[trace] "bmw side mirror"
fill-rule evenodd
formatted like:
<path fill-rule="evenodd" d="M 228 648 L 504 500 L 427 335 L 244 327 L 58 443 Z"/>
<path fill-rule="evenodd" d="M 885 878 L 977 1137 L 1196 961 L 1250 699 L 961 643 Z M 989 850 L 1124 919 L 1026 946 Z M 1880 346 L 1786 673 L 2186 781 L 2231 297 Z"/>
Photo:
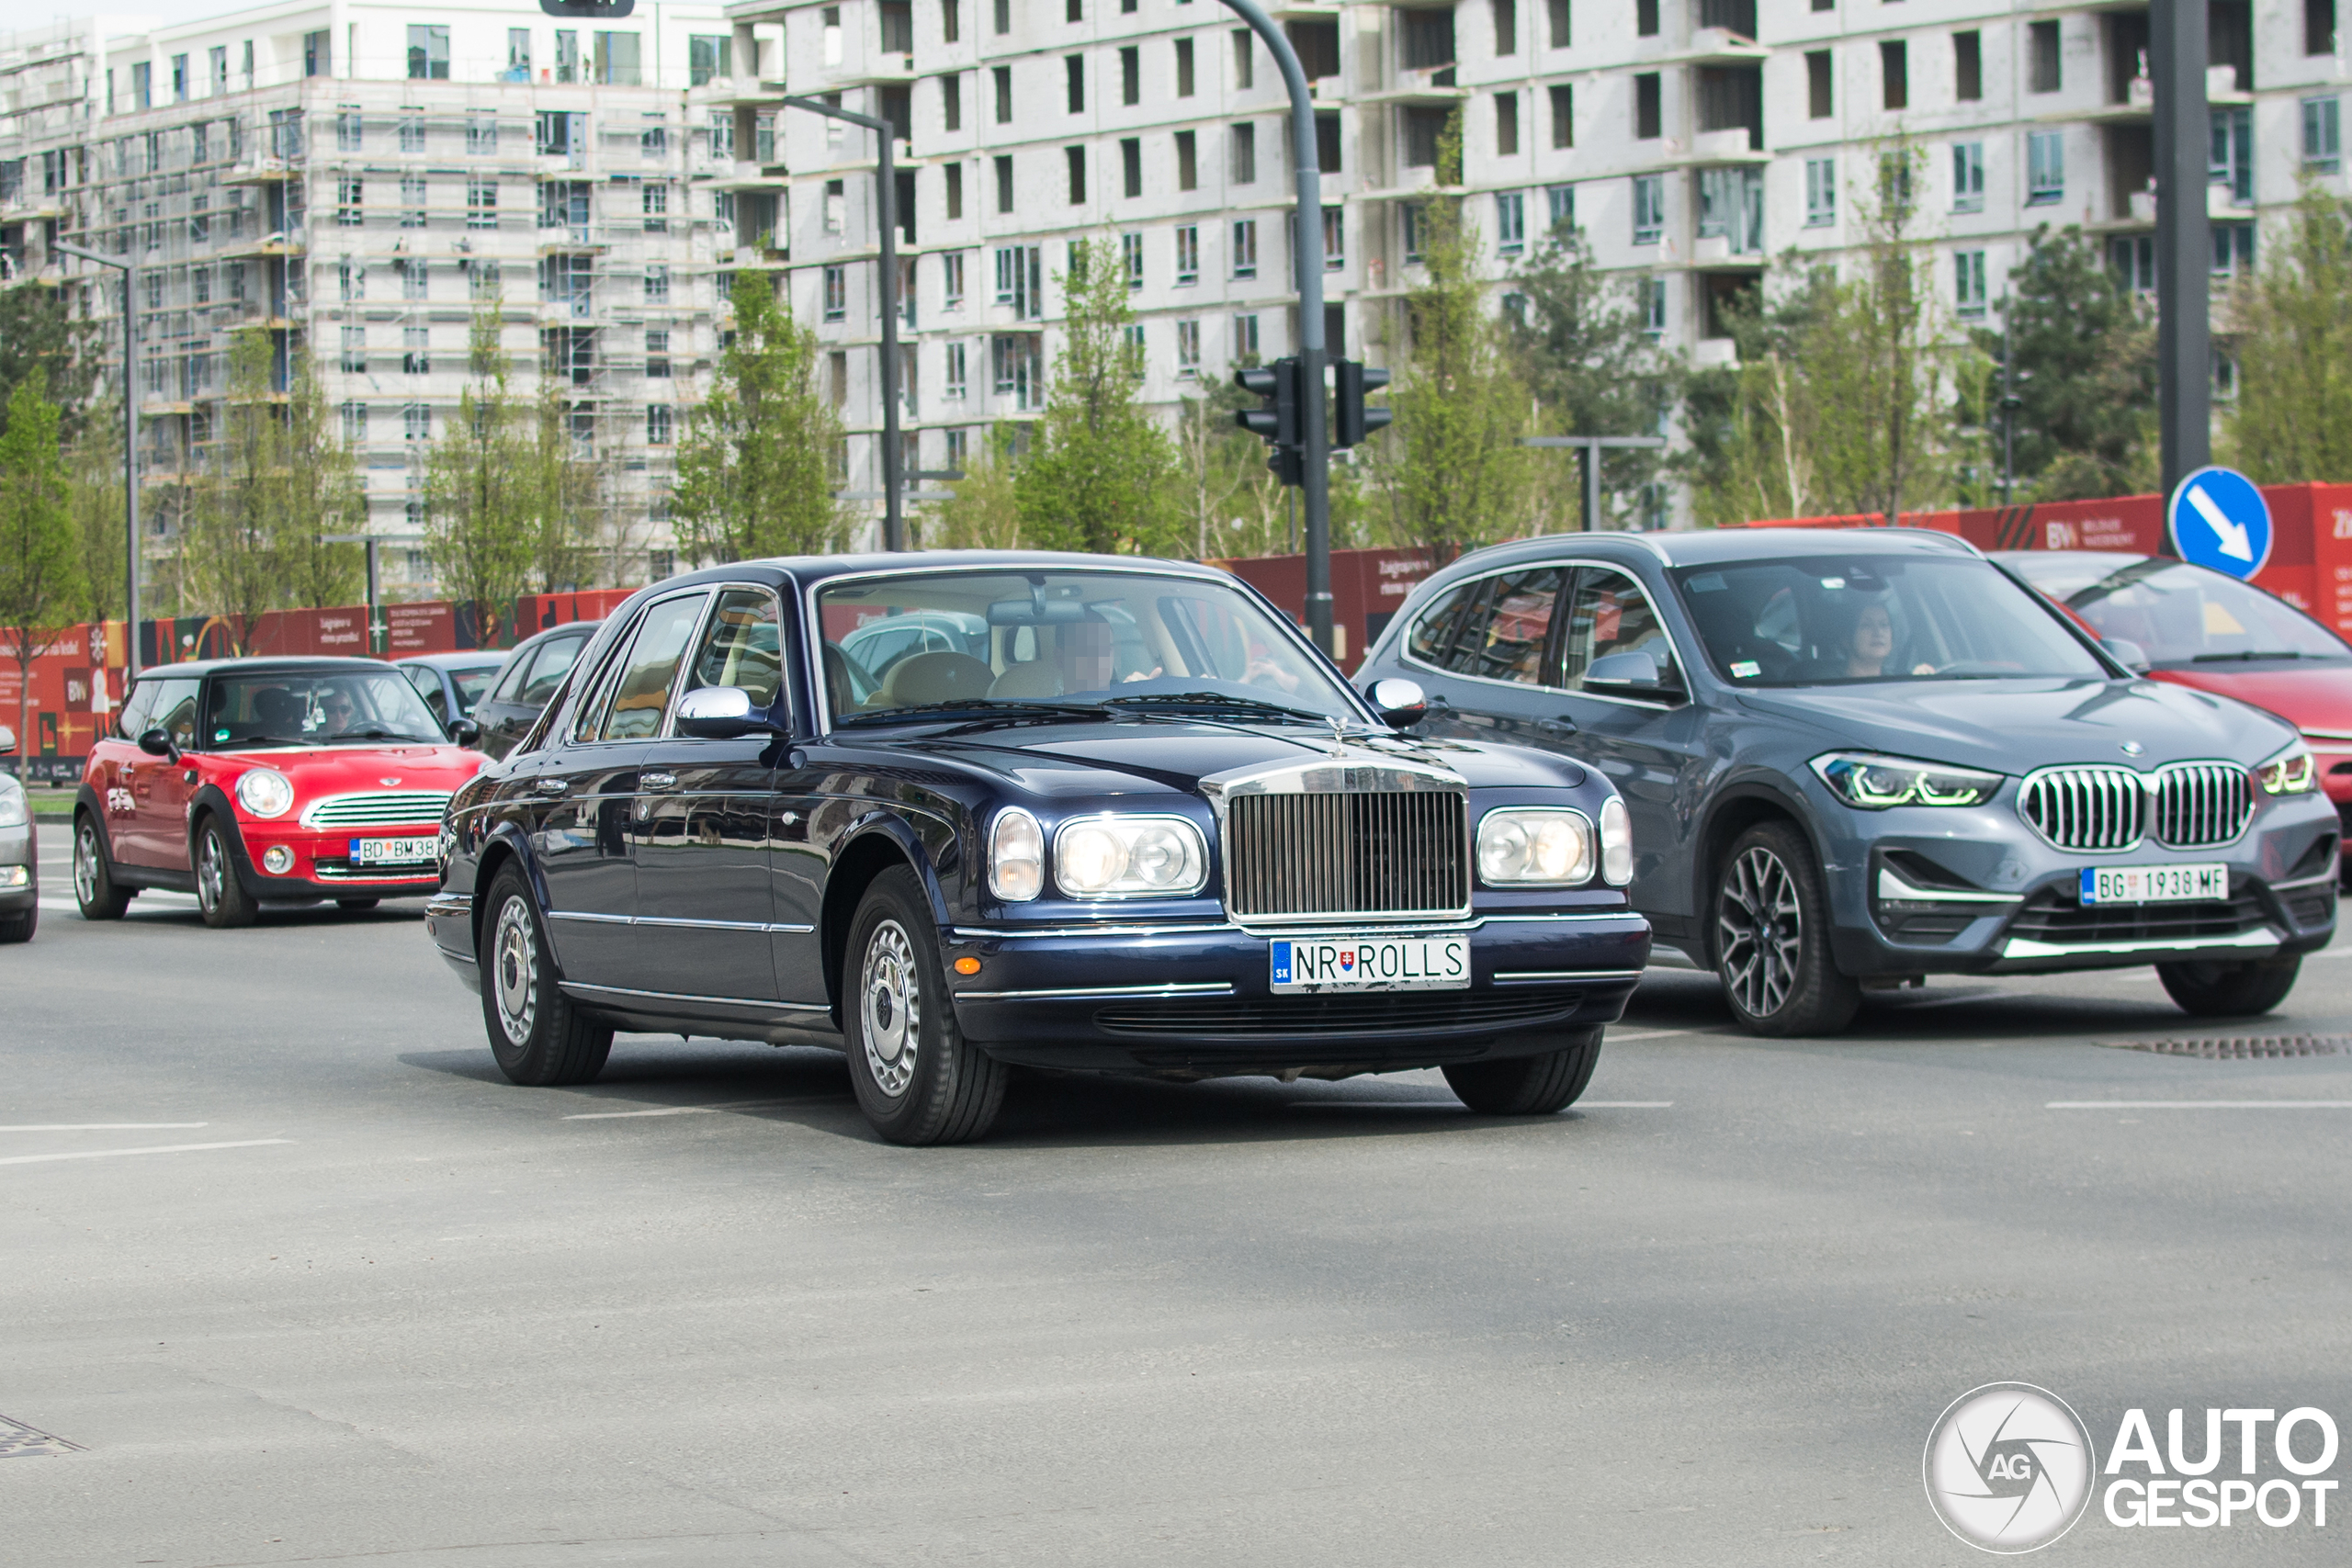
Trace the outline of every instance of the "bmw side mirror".
<path fill-rule="evenodd" d="M 137 744 L 143 753 L 177 761 L 179 758 L 179 751 L 165 729 L 158 728 L 147 730 L 139 736 Z"/>
<path fill-rule="evenodd" d="M 2143 647 L 2134 641 L 2121 638 L 2102 638 L 2102 647 L 2118 662 L 2135 674 L 2148 672 L 2152 667 L 2152 662 Z"/>
<path fill-rule="evenodd" d="M 481 739 L 481 729 L 479 724 L 468 717 L 461 717 L 453 721 L 448 727 L 448 732 L 453 741 L 462 748 L 478 749 Z"/>
<path fill-rule="evenodd" d="M 1681 695 L 1681 682 L 1650 652 L 1637 650 L 1605 655 L 1593 660 L 1584 671 L 1583 687 L 1605 694 L 1657 698 Z"/>
<path fill-rule="evenodd" d="M 1392 677 L 1374 681 L 1367 692 L 1369 700 L 1385 722 L 1396 729 L 1408 728 L 1422 720 L 1427 712 L 1427 697 L 1419 683 L 1408 679 Z"/>
<path fill-rule="evenodd" d="M 754 708 L 748 692 L 737 687 L 706 687 L 688 692 L 680 699 L 675 726 L 677 734 L 704 739 L 734 739 L 755 733 L 781 733 L 780 728 L 763 713 Z"/>

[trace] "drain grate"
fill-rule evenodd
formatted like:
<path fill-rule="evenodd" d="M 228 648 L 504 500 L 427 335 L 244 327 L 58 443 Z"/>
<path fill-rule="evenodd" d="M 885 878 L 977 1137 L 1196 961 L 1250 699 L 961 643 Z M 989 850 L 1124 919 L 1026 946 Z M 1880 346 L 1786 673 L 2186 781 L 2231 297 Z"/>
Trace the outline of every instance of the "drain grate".
<path fill-rule="evenodd" d="M 2284 1059 L 2339 1054 L 2352 1044 L 2352 1035 L 2278 1035 L 2099 1042 L 2109 1047 L 2211 1060 Z"/>
<path fill-rule="evenodd" d="M 81 1446 L 46 1433 L 4 1416 L 0 1416 L 0 1459 L 38 1455 L 53 1455 L 85 1451 Z"/>

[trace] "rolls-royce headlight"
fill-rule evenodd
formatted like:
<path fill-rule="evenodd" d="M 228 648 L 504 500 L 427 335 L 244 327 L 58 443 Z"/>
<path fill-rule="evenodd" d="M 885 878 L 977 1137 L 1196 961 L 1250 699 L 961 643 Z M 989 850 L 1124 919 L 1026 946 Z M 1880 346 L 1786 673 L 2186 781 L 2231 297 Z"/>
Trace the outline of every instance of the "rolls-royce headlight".
<path fill-rule="evenodd" d="M 1197 892 L 1205 885 L 1207 866 L 1206 844 L 1197 826 L 1183 818 L 1105 815 L 1063 822 L 1054 837 L 1056 880 L 1064 893 L 1080 897 L 1179 897 Z"/>
<path fill-rule="evenodd" d="M 1014 807 L 999 812 L 990 828 L 988 886 L 998 898 L 1012 902 L 1034 901 L 1042 890 L 1044 875 L 1044 836 L 1035 817 L 1024 809 Z"/>
<path fill-rule="evenodd" d="M 2317 787 L 2318 777 L 2312 754 L 2303 743 L 2297 741 L 2261 764 L 2255 772 L 2263 793 L 2275 795 L 2305 793 Z"/>
<path fill-rule="evenodd" d="M 1874 754 L 1833 752 L 1813 759 L 1811 765 L 1819 777 L 1845 804 L 1860 809 L 1882 810 L 1899 806 L 1973 807 L 1991 799 L 2004 782 L 2002 774 Z"/>
<path fill-rule="evenodd" d="M 239 776 L 235 788 L 237 799 L 246 811 L 256 817 L 276 818 L 288 810 L 294 802 L 295 793 L 290 782 L 281 773 L 266 768 L 254 768 Z"/>
<path fill-rule="evenodd" d="M 1612 886 L 1622 886 L 1631 883 L 1634 872 L 1634 848 L 1629 815 L 1622 799 L 1613 795 L 1603 805 L 1600 817 L 1601 849 L 1601 874 L 1604 881 Z"/>
<path fill-rule="evenodd" d="M 1595 868 L 1595 837 L 1591 822 L 1580 812 L 1557 808 L 1500 808 L 1487 812 L 1480 822 L 1476 857 L 1481 880 L 1492 886 L 1571 886 L 1589 879 Z"/>

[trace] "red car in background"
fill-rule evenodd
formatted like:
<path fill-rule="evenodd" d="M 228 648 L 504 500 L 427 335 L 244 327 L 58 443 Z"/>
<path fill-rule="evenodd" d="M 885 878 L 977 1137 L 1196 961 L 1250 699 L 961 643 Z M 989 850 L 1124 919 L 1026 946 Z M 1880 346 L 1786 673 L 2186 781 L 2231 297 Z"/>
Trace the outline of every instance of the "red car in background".
<path fill-rule="evenodd" d="M 2126 553 L 2060 550 L 1999 552 L 1991 558 L 2072 612 L 2128 664 L 2163 680 L 2235 698 L 2276 714 L 2296 727 L 2311 749 L 2324 790 L 2352 829 L 2352 645 L 2293 605 L 2228 575 L 2179 560 Z"/>
<path fill-rule="evenodd" d="M 209 926 L 247 925 L 264 904 L 332 899 L 347 908 L 367 908 L 387 896 L 431 895 L 439 884 L 438 838 L 446 801 L 484 764 L 484 756 L 453 743 L 409 682 L 386 662 L 354 659 L 237 659 L 179 664 L 143 671 L 88 759 L 74 810 L 73 870 L 76 899 L 85 919 L 118 919 L 142 888 L 193 892 Z"/>

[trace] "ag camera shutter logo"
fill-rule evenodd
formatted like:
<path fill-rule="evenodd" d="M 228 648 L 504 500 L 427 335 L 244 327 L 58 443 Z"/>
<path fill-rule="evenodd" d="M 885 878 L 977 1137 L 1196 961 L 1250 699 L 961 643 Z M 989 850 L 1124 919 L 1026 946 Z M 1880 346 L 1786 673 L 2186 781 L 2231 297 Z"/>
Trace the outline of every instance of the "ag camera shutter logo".
<path fill-rule="evenodd" d="M 2046 1390 L 2019 1382 L 1996 1382 L 1971 1390 L 1947 1408 L 1932 1428 L 1923 1457 L 1923 1475 L 1928 1499 L 1939 1520 L 1962 1541 L 1993 1553 L 2018 1554 L 2039 1550 L 2064 1536 L 2079 1519 L 2089 1503 L 2096 1474 L 2096 1457 L 2087 1429 L 2068 1404 Z"/>

